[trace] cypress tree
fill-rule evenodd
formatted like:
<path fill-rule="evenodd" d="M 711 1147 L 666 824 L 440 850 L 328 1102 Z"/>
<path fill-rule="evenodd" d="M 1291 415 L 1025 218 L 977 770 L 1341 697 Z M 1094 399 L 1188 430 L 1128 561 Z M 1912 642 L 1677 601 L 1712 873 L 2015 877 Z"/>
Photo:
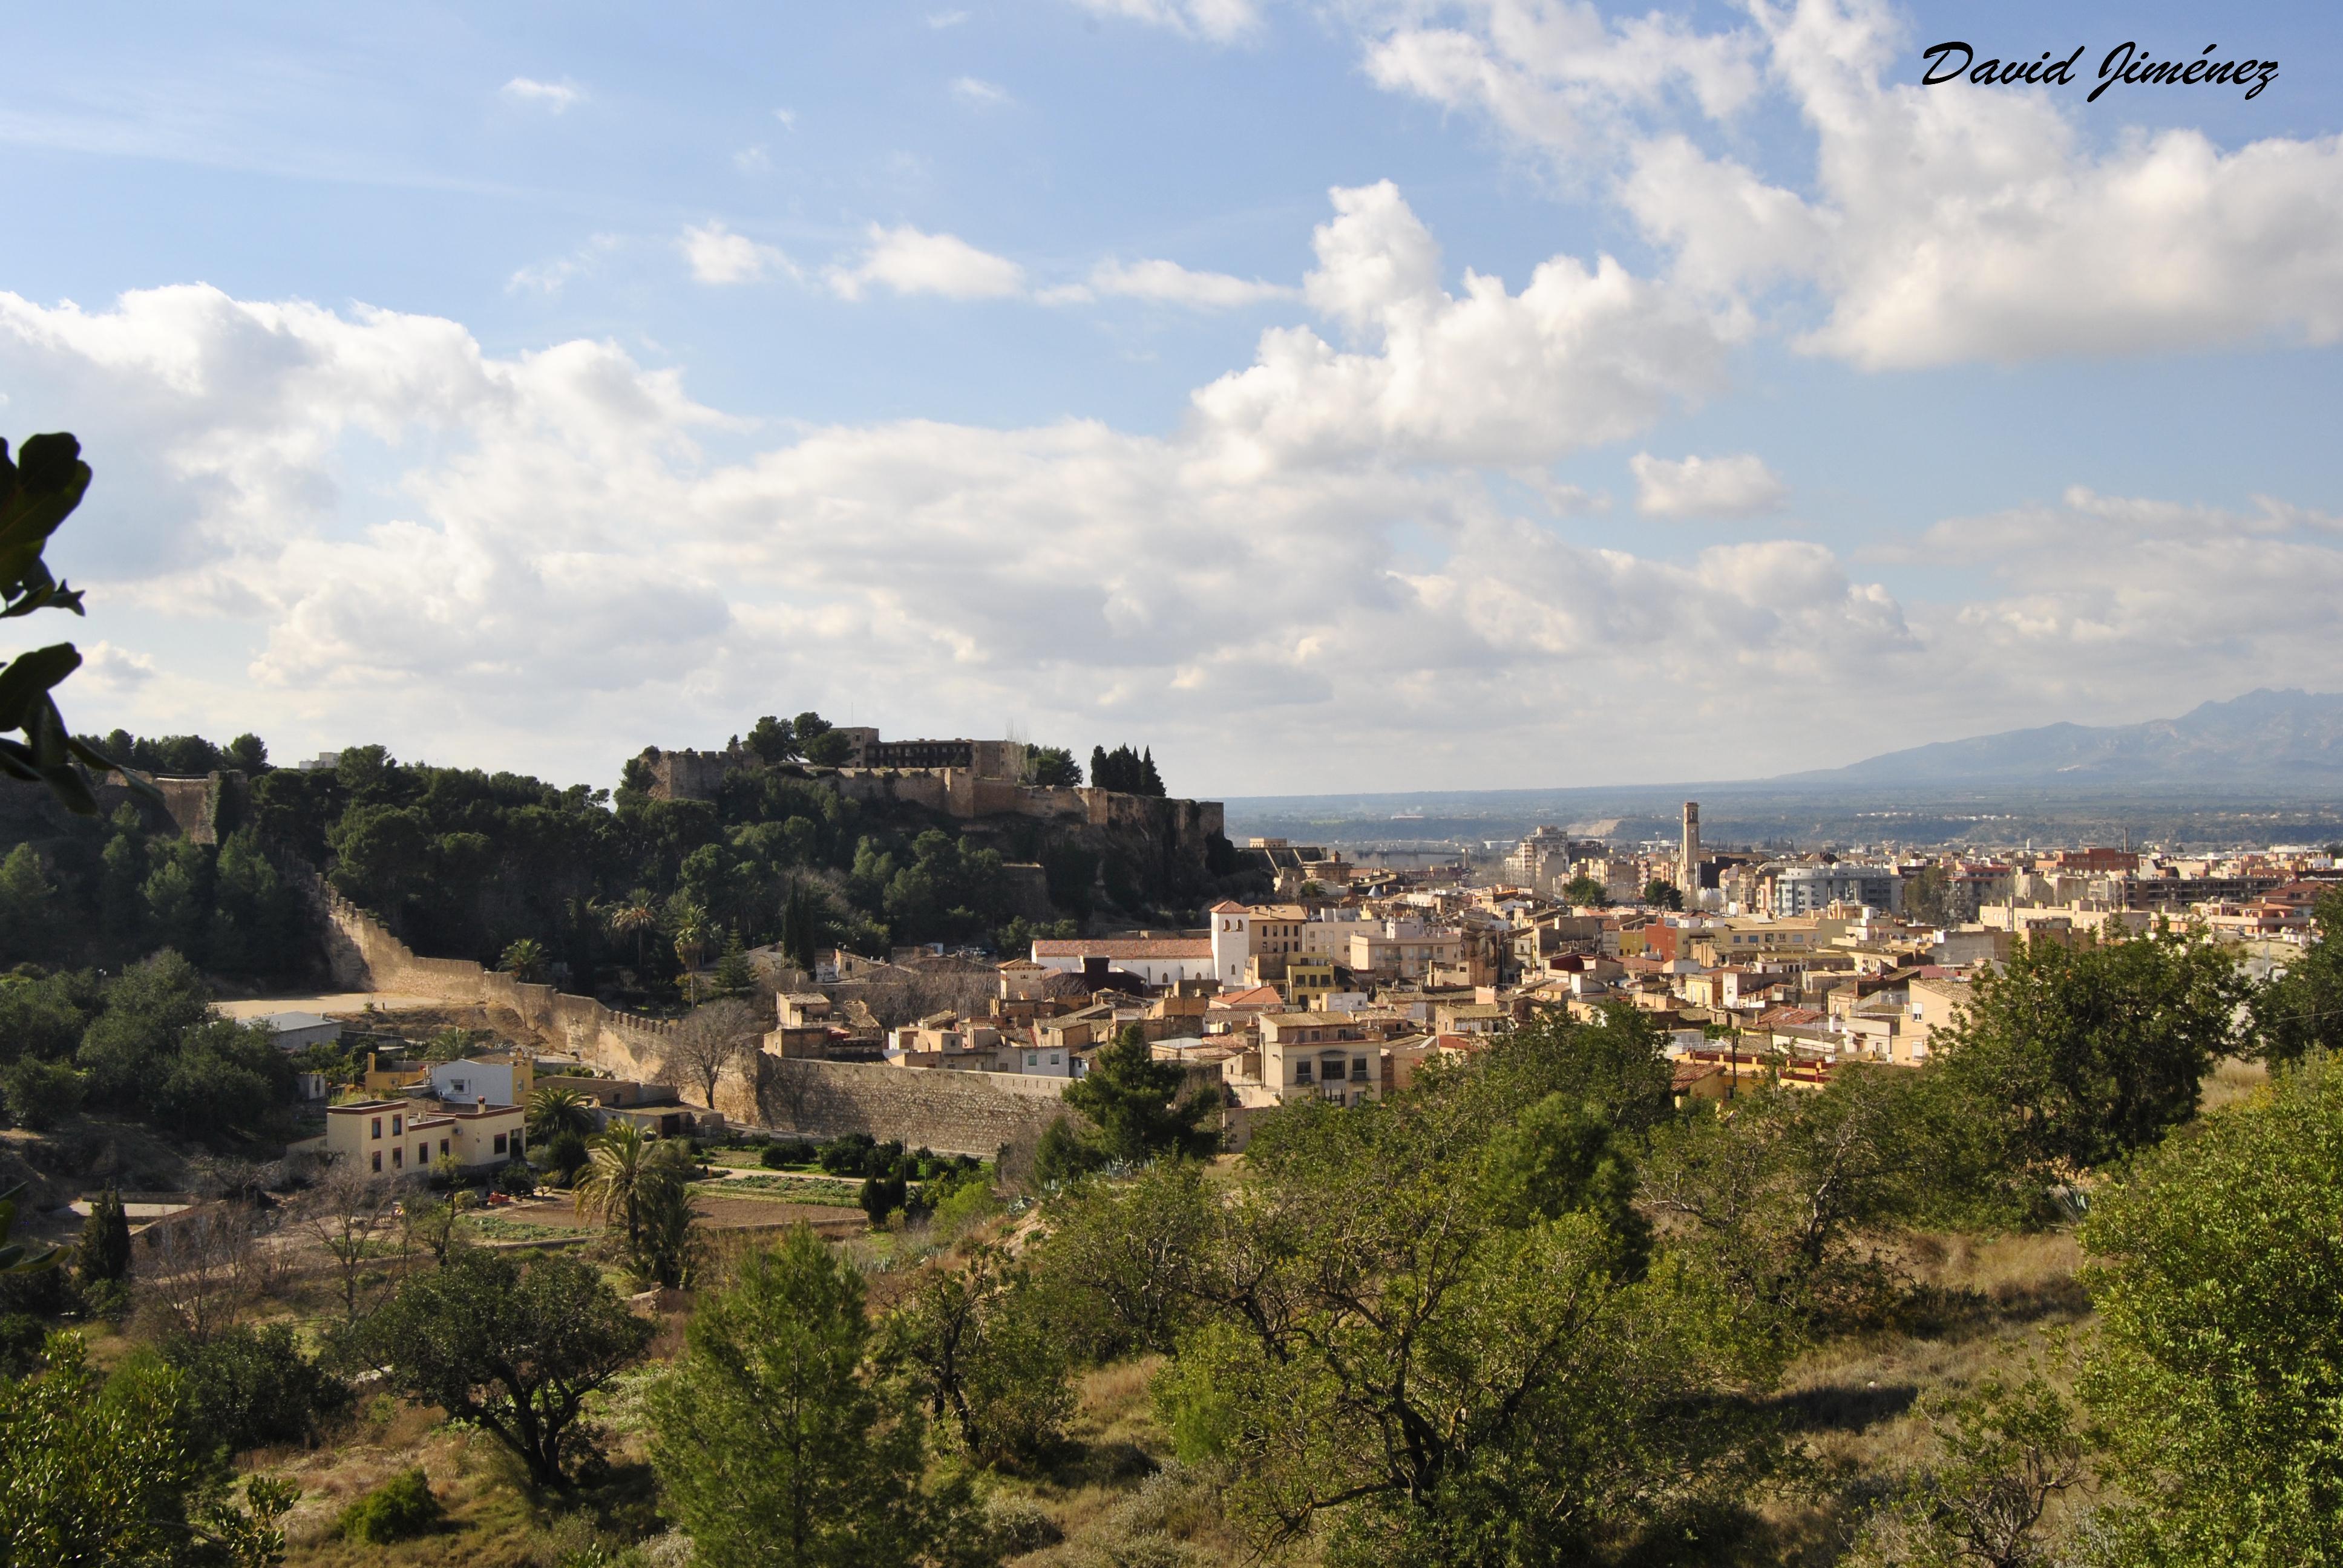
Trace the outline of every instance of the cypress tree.
<path fill-rule="evenodd" d="M 131 1254 L 131 1241 L 126 1209 L 117 1191 L 110 1185 L 93 1204 L 80 1236 L 75 1253 L 75 1270 L 81 1282 L 85 1285 L 102 1282 L 120 1282 L 127 1276 Z"/>

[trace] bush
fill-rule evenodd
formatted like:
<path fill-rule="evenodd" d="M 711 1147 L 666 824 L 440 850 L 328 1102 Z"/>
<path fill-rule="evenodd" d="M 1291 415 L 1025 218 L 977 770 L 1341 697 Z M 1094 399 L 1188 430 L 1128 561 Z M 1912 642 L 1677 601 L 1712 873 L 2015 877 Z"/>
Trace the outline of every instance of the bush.
<path fill-rule="evenodd" d="M 17 1125 L 34 1131 L 48 1131 L 80 1109 L 84 1096 L 85 1078 L 67 1062 L 44 1060 L 28 1055 L 0 1073 L 0 1097 L 5 1097 L 7 1113 Z"/>
<path fill-rule="evenodd" d="M 546 1145 L 542 1152 L 548 1170 L 555 1174 L 559 1183 L 566 1186 L 574 1181 L 577 1172 L 589 1161 L 590 1156 L 584 1141 L 576 1131 L 565 1130 Z"/>
<path fill-rule="evenodd" d="M 27 1313 L 12 1312 L 0 1316 L 0 1377 L 24 1377 L 37 1369 L 48 1328 L 43 1321 Z"/>
<path fill-rule="evenodd" d="M 814 1143 L 804 1140 L 786 1139 L 769 1141 L 763 1145 L 759 1157 L 761 1164 L 769 1170 L 817 1163 L 820 1159 L 820 1151 Z"/>
<path fill-rule="evenodd" d="M 900 1176 L 882 1177 L 874 1175 L 865 1179 L 860 1196 L 860 1202 L 873 1229 L 882 1228 L 890 1214 L 907 1206 L 908 1192 L 907 1184 Z"/>
<path fill-rule="evenodd" d="M 499 1169 L 493 1181 L 498 1190 L 512 1196 L 529 1196 L 537 1191 L 538 1181 L 535 1170 L 524 1159 L 515 1158 Z"/>
<path fill-rule="evenodd" d="M 870 1169 L 872 1157 L 877 1146 L 874 1139 L 867 1133 L 851 1133 L 820 1145 L 817 1156 L 820 1167 L 829 1173 L 840 1176 L 867 1175 L 873 1173 Z"/>
<path fill-rule="evenodd" d="M 236 1452 L 276 1443 L 303 1442 L 314 1435 L 320 1418 L 345 1409 L 351 1399 L 348 1386 L 300 1352 L 289 1326 L 278 1322 L 257 1328 L 237 1325 L 201 1343 L 180 1336 L 164 1344 L 164 1358 L 181 1373 L 198 1431 Z"/>
<path fill-rule="evenodd" d="M 1015 1557 L 1053 1546 L 1063 1540 L 1063 1532 L 1053 1517 L 1030 1497 L 998 1493 L 989 1500 L 986 1509 L 987 1532 L 996 1551 L 1003 1557 Z"/>
<path fill-rule="evenodd" d="M 425 1471 L 417 1466 L 399 1473 L 350 1504 L 338 1518 L 337 1528 L 345 1540 L 367 1544 L 387 1544 L 423 1534 L 437 1524 L 442 1513 L 441 1504 L 430 1490 Z"/>

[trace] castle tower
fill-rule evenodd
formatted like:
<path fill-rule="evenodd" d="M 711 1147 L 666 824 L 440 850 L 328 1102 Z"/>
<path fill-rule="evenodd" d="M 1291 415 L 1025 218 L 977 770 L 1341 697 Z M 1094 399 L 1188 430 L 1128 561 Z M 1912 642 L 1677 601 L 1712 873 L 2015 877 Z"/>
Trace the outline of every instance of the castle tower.
<path fill-rule="evenodd" d="M 1687 910 L 1698 907 L 1700 885 L 1699 881 L 1700 839 L 1700 807 L 1696 801 L 1686 801 L 1682 808 L 1682 836 L 1678 869 L 1678 885 Z"/>

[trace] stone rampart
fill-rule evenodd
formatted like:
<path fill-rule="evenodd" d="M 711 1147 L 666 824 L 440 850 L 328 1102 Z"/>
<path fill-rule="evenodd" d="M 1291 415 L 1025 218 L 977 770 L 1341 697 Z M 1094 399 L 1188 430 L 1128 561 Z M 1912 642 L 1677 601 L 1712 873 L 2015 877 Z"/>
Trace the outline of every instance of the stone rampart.
<path fill-rule="evenodd" d="M 470 960 L 420 957 L 370 915 L 337 893 L 309 867 L 287 861 L 285 874 L 302 892 L 323 924 L 329 967 L 335 982 L 350 990 L 407 993 L 445 1001 L 510 1009 L 547 1043 L 627 1078 L 642 1078 L 656 1072 L 677 1025 L 673 1021 L 648 1020 L 611 1010 L 595 1000 L 562 993 L 548 985 L 526 983 Z"/>
<path fill-rule="evenodd" d="M 944 1152 L 991 1158 L 1005 1146 L 1030 1141 L 1066 1111 L 1061 1101 L 1066 1080 L 1000 1073 L 950 1070 L 777 1057 L 760 1052 L 738 1063 L 719 1085 L 716 1108 L 733 1121 L 806 1137 L 828 1139 L 856 1132 Z"/>

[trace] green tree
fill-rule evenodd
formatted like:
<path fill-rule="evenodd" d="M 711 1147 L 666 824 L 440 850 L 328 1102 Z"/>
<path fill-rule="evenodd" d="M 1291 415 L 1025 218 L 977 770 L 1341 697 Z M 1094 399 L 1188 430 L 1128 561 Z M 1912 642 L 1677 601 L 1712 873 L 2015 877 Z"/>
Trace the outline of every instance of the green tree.
<path fill-rule="evenodd" d="M 573 1183 L 574 1204 L 579 1216 L 598 1218 L 618 1233 L 624 1251 L 638 1274 L 651 1278 L 679 1273 L 688 1261 L 676 1221 L 676 1204 L 681 1202 L 688 1227 L 689 1155 L 679 1143 L 649 1138 L 631 1122 L 618 1121 L 588 1142 L 590 1161 Z"/>
<path fill-rule="evenodd" d="M 131 1239 L 126 1210 L 117 1190 L 110 1184 L 92 1203 L 76 1245 L 75 1261 L 76 1279 L 85 1287 L 102 1282 L 120 1282 L 127 1278 L 131 1259 Z"/>
<path fill-rule="evenodd" d="M 39 856 L 29 844 L 18 843 L 0 862 L 0 954 L 31 959 L 53 952 L 56 947 L 55 903 L 57 889 L 50 879 Z"/>
<path fill-rule="evenodd" d="M 0 1103 L 14 1124 L 35 1131 L 53 1130 L 80 1109 L 85 1094 L 85 1079 L 68 1062 L 45 1060 L 27 1055 L 0 1071 Z"/>
<path fill-rule="evenodd" d="M 1073 788 L 1081 786 L 1083 779 L 1082 769 L 1067 748 L 1038 746 L 1028 748 L 1024 781 L 1036 787 L 1057 788 Z"/>
<path fill-rule="evenodd" d="M 1068 1085 L 1062 1097 L 1069 1107 L 1088 1117 L 1096 1129 L 1096 1147 L 1111 1160 L 1138 1164 L 1161 1157 L 1208 1155 L 1219 1147 L 1219 1130 L 1206 1124 L 1219 1110 L 1218 1096 L 1201 1089 L 1175 1104 L 1172 1100 L 1185 1080 L 1185 1070 L 1177 1063 L 1154 1061 L 1150 1045 L 1137 1026 L 1126 1026 L 1114 1042 L 1097 1052 L 1087 1074 Z"/>
<path fill-rule="evenodd" d="M 1329 1563 L 1519 1564 L 1584 1561 L 1646 1536 L 1657 1543 L 1741 1485 L 1764 1451 L 1755 1425 L 1733 1412 L 1756 1359 L 1699 1273 L 1670 1268 L 1634 1277 L 1598 1184 L 1574 1208 L 1563 1183 L 1545 1183 L 1533 1201 L 1493 1202 L 1491 1168 L 1548 1163 L 1491 1155 L 1488 1100 L 1467 1070 L 1383 1103 L 1341 1109 L 1312 1101 L 1278 1113 L 1274 1140 L 1256 1142 L 1236 1191 L 1222 1200 L 1195 1270 L 1210 1306 L 1205 1324 L 1186 1333 L 1158 1389 L 1181 1457 L 1226 1464 L 1229 1512 L 1264 1552 L 1318 1537 Z"/>
<path fill-rule="evenodd" d="M 2337 1238 L 2343 1235 L 2343 1074 L 2323 1059 L 2297 1070 L 2279 1073 L 2266 1098 L 2215 1111 L 2191 1133 L 2147 1151 L 2098 1192 L 2080 1235 L 2087 1258 L 2083 1278 L 2103 1319 L 2080 1390 L 2108 1441 L 2115 1479 L 2146 1506 L 2133 1520 L 2132 1562 L 2261 1565 L 2343 1562 L 2343 1435 L 2334 1413 L 2343 1402 L 2343 1296 L 2333 1286 Z"/>
<path fill-rule="evenodd" d="M 982 1464 L 1036 1461 L 1060 1442 L 1074 1406 L 1067 1338 L 1051 1320 L 1030 1273 L 997 1247 L 980 1246 L 963 1260 L 935 1260 L 917 1278 L 885 1322 L 887 1357 L 907 1367 L 912 1390 L 926 1403 L 931 1421 L 952 1434 L 960 1449 Z"/>
<path fill-rule="evenodd" d="M 1654 878 L 1647 881 L 1643 890 L 1644 902 L 1654 907 L 1673 911 L 1681 911 L 1684 906 L 1683 890 L 1674 882 L 1664 879 Z"/>
<path fill-rule="evenodd" d="M 256 776 L 268 769 L 267 749 L 264 740 L 255 733 L 246 732 L 232 739 L 224 750 L 222 759 L 224 767 Z"/>
<path fill-rule="evenodd" d="M 303 1442 L 316 1434 L 320 1419 L 342 1409 L 350 1399 L 347 1386 L 298 1348 L 290 1325 L 279 1322 L 259 1327 L 235 1324 L 202 1342 L 175 1335 L 161 1347 L 165 1360 L 179 1372 L 194 1430 L 232 1453 L 272 1444 Z"/>
<path fill-rule="evenodd" d="M 488 1249 L 464 1249 L 452 1255 L 443 1269 L 410 1275 L 383 1306 L 346 1331 L 340 1342 L 355 1358 L 383 1372 L 387 1388 L 480 1425 L 520 1459 L 536 1483 L 558 1491 L 567 1491 L 589 1444 L 578 1423 L 587 1398 L 640 1357 L 655 1329 L 649 1320 L 636 1316 L 592 1267 L 573 1256 L 542 1253 L 526 1263 Z"/>
<path fill-rule="evenodd" d="M 0 1380 L 0 1568 L 38 1568 L 66 1563 L 142 1565 L 218 1563 L 256 1568 L 281 1561 L 286 1541 L 279 1522 L 299 1493 L 288 1484 L 256 1477 L 247 1484 L 242 1505 L 233 1500 L 215 1460 L 214 1442 L 194 1429 L 179 1375 L 153 1356 L 135 1358 L 109 1379 L 89 1369 L 81 1336 L 59 1333 L 48 1342 L 45 1372 L 22 1381 Z"/>
<path fill-rule="evenodd" d="M 2295 1062 L 2314 1052 L 2343 1053 L 2343 890 L 2331 889 L 2322 893 L 2314 906 L 2312 919 L 2317 936 L 2299 957 L 2290 962 L 2284 974 L 2257 988 L 2249 997 L 2253 1030 L 2258 1050 L 2272 1062 Z"/>
<path fill-rule="evenodd" d="M 1607 887 L 1594 877 L 1582 873 L 1571 878 L 1560 890 L 1559 897 L 1564 903 L 1578 907 L 1605 908 L 1610 901 Z"/>
<path fill-rule="evenodd" d="M 713 976 L 715 989 L 719 996 L 731 998 L 746 996 L 755 988 L 755 975 L 739 931 L 735 930 L 729 933 Z"/>
<path fill-rule="evenodd" d="M 666 1504 L 694 1541 L 698 1560 L 714 1568 L 895 1568 L 899 1565 L 971 1565 L 990 1561 L 966 1482 L 950 1477 L 924 1485 L 923 1427 L 914 1401 L 877 1376 L 867 1357 L 870 1332 L 860 1277 L 802 1226 L 772 1249 L 754 1248 L 740 1261 L 738 1284 L 706 1296 L 688 1326 L 685 1354 L 651 1392 L 652 1457 Z"/>
<path fill-rule="evenodd" d="M 596 1120 L 594 1102 L 578 1090 L 558 1085 L 543 1085 L 533 1090 L 526 1111 L 528 1141 L 532 1148 L 548 1143 L 565 1132 L 583 1138 L 594 1131 Z"/>
<path fill-rule="evenodd" d="M 2218 1057 L 2238 1045 L 2234 1018 L 2245 990 L 2230 952 L 2167 930 L 2123 940 L 2073 947 L 2042 938 L 2016 944 L 2006 966 L 1984 972 L 1941 1047 L 1945 1071 L 1966 1091 L 1978 1113 L 2007 1121 L 2016 1156 L 2046 1171 L 2095 1167 L 2154 1143 L 2197 1112 L 2200 1082 Z"/>
<path fill-rule="evenodd" d="M 500 971 L 512 974 L 516 980 L 537 984 L 543 980 L 547 963 L 547 954 L 544 946 L 534 939 L 524 937 L 508 943 L 503 950 L 498 967 Z"/>
<path fill-rule="evenodd" d="M 799 754 L 798 739 L 794 727 L 788 721 L 769 715 L 759 718 L 746 738 L 748 748 L 767 764 L 776 764 L 794 759 Z"/>
<path fill-rule="evenodd" d="M 100 1101 L 127 1109 L 142 1108 L 150 1103 L 151 1087 L 163 1077 L 183 1030 L 205 1021 L 208 1015 L 210 992 L 193 965 L 178 953 L 166 950 L 133 966 L 105 987 L 103 1010 L 88 1027 L 78 1048 L 77 1063 L 89 1074 L 91 1094 Z"/>

